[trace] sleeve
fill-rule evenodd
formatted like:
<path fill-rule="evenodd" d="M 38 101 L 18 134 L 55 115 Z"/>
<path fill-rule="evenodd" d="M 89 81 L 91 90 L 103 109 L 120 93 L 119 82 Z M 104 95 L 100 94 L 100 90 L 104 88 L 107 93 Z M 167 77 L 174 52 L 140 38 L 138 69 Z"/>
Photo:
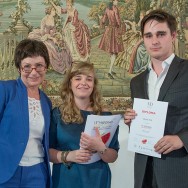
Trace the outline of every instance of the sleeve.
<path fill-rule="evenodd" d="M 114 135 L 110 143 L 109 148 L 115 149 L 118 153 L 119 147 L 118 135 L 119 133 L 119 126 L 118 126 Z M 110 112 L 106 112 L 105 115 L 112 115 L 112 113 Z"/>
<path fill-rule="evenodd" d="M 75 9 L 73 18 L 72 23 L 74 26 L 78 24 L 79 24 L 78 13 L 77 9 L 76 11 Z"/>
<path fill-rule="evenodd" d="M 107 19 L 107 9 L 106 9 L 104 14 L 101 20 L 101 24 L 105 24 L 105 23 Z"/>
<path fill-rule="evenodd" d="M 49 148 L 53 148 L 56 149 L 57 147 L 57 116 L 56 118 L 57 110 L 59 109 L 55 108 L 54 108 L 51 113 L 50 129 L 49 132 Z"/>
<path fill-rule="evenodd" d="M 119 11 L 116 7 L 115 9 L 114 13 L 115 11 L 115 16 L 118 28 L 119 26 L 120 28 L 121 23 L 120 14 L 119 16 Z"/>
<path fill-rule="evenodd" d="M 109 148 L 115 149 L 118 153 L 119 147 L 118 135 L 119 133 L 119 126 L 118 126 L 114 135 L 110 143 Z"/>
<path fill-rule="evenodd" d="M 187 154 L 188 152 L 188 127 L 187 127 L 183 129 L 177 133 L 177 134 L 183 143 L 184 145 L 184 149 L 185 147 Z"/>

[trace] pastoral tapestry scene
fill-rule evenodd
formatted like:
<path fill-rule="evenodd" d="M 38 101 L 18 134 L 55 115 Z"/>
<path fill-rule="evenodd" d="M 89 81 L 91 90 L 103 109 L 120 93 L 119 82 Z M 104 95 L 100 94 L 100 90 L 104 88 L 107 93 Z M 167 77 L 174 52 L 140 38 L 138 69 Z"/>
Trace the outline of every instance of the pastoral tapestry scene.
<path fill-rule="evenodd" d="M 18 42 L 24 38 L 31 38 L 43 41 L 49 51 L 51 64 L 46 77 L 45 81 L 41 87 L 52 99 L 54 104 L 58 104 L 59 89 L 63 78 L 67 70 L 71 67 L 73 63 L 79 63 L 84 61 L 88 61 L 94 64 L 99 81 L 99 86 L 106 102 L 114 110 L 120 111 L 125 109 L 125 107 L 131 105 L 129 85 L 131 78 L 145 70 L 151 58 L 147 54 L 141 37 L 140 28 L 140 22 L 143 16 L 153 9 L 161 8 L 175 15 L 178 22 L 178 34 L 176 42 L 174 45 L 174 50 L 176 54 L 183 58 L 188 58 L 188 0 L 119 0 L 112 15 L 108 14 L 113 2 L 109 0 L 36 0 L 29 1 L 27 0 L 0 0 L 0 80 L 14 79 L 19 76 L 18 71 L 15 69 L 13 60 L 14 50 Z"/>

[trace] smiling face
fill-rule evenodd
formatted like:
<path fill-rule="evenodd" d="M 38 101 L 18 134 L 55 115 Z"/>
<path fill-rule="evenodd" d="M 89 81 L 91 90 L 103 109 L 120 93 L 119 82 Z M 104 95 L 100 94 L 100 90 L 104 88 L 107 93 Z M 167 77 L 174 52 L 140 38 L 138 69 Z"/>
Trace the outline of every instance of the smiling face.
<path fill-rule="evenodd" d="M 94 85 L 94 73 L 92 72 L 87 75 L 81 74 L 75 75 L 71 80 L 71 88 L 75 99 L 90 99 L 90 97 L 93 91 Z"/>
<path fill-rule="evenodd" d="M 173 52 L 173 43 L 175 40 L 176 36 L 176 32 L 171 33 L 171 32 L 166 22 L 162 22 L 162 23 L 155 20 L 150 20 L 145 24 L 144 29 L 143 37 L 145 46 L 147 51 L 151 57 L 151 61 L 152 59 L 156 59 L 162 61 L 163 61 L 169 57 Z"/>
<path fill-rule="evenodd" d="M 28 88 L 33 88 L 38 89 L 39 85 L 41 84 L 44 79 L 46 71 L 46 69 L 43 69 L 43 71 L 37 72 L 36 69 L 31 69 L 33 70 L 29 73 L 24 72 L 23 67 L 27 68 L 32 67 L 30 68 L 42 67 L 46 67 L 45 61 L 43 57 L 39 56 L 36 56 L 32 57 L 28 57 L 24 59 L 21 61 L 21 65 L 20 70 L 21 78 L 23 82 L 26 86 Z"/>

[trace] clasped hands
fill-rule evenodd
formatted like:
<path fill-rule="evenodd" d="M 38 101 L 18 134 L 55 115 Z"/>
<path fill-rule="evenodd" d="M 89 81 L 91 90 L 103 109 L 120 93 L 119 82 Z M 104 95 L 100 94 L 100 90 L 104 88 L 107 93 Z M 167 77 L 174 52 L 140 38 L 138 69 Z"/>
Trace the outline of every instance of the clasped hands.
<path fill-rule="evenodd" d="M 88 150 L 94 153 L 103 149 L 106 147 L 101 138 L 101 136 L 98 128 L 95 128 L 96 135 L 95 136 L 91 136 L 83 132 L 82 131 L 80 142 L 80 147 L 84 149 Z"/>
<path fill-rule="evenodd" d="M 154 146 L 155 151 L 160 154 L 167 154 L 171 152 L 172 151 L 182 148 L 184 145 L 182 141 L 179 137 L 180 136 L 174 135 L 166 135 L 162 137 Z M 135 111 L 132 109 L 128 108 L 125 112 L 124 117 L 124 123 L 128 125 L 129 127 L 131 123 L 131 122 L 136 116 L 137 115 Z"/>
<path fill-rule="evenodd" d="M 75 150 L 70 152 L 68 156 L 67 157 L 67 161 L 69 161 L 77 163 L 81 163 L 88 162 L 93 154 L 94 153 L 98 151 L 102 150 L 106 147 L 101 138 L 100 132 L 99 132 L 98 128 L 95 128 L 96 134 L 95 136 L 91 136 L 83 132 L 82 132 L 80 140 L 80 145 L 81 149 Z"/>

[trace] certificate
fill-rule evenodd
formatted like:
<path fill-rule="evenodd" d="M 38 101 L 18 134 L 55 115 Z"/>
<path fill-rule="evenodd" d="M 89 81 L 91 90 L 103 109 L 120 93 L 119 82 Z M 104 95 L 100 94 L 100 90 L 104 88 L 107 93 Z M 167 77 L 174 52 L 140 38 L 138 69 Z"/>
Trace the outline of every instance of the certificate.
<path fill-rule="evenodd" d="M 95 128 L 98 127 L 101 137 L 102 140 L 107 147 L 109 146 L 112 139 L 119 124 L 119 122 L 122 117 L 120 114 L 118 115 L 101 115 L 103 116 L 97 115 L 88 115 L 87 118 L 86 124 L 84 132 L 91 136 L 95 136 L 96 133 Z M 81 164 L 87 164 L 95 162 L 101 159 L 100 155 L 98 153 L 94 153 L 91 157 L 91 159 L 87 162 Z"/>
<path fill-rule="evenodd" d="M 135 98 L 133 108 L 137 114 L 135 118 L 131 123 L 129 136 L 128 143 L 128 150 L 143 154 L 150 156 L 161 158 L 161 155 L 154 151 L 154 145 L 163 137 L 165 125 L 168 104 L 167 102 L 155 101 L 148 100 Z"/>

